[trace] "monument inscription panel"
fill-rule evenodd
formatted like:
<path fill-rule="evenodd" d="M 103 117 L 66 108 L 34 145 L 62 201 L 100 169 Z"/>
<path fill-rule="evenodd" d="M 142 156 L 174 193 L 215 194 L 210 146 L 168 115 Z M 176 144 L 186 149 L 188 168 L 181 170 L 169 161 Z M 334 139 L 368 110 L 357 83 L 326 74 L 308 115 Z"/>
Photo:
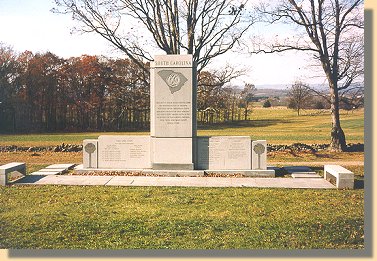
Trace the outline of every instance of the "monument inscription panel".
<path fill-rule="evenodd" d="M 172 125 L 185 125 L 190 124 L 191 116 L 191 104 L 188 102 L 180 102 L 172 101 L 174 102 L 159 101 L 161 102 L 156 102 L 156 120 L 161 126 L 161 124 Z"/>
<path fill-rule="evenodd" d="M 114 169 L 119 168 L 151 168 L 150 157 L 150 136 L 122 136 L 104 135 L 98 137 L 98 168 L 110 168 Z"/>
<path fill-rule="evenodd" d="M 216 136 L 212 137 L 197 137 L 197 169 L 223 170 L 246 170 L 251 169 L 251 142 L 250 137 L 244 136 Z"/>

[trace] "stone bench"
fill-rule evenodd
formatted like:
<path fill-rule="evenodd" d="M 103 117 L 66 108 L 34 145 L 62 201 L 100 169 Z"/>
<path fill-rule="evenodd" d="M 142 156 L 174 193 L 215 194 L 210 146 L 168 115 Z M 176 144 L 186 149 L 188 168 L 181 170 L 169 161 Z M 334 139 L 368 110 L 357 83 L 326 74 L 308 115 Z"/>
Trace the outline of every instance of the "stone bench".
<path fill-rule="evenodd" d="M 326 180 L 330 180 L 333 176 L 336 180 L 336 187 L 339 188 L 346 188 L 353 189 L 354 187 L 354 173 L 347 169 L 339 165 L 325 165 L 324 168 L 324 177 Z"/>
<path fill-rule="evenodd" d="M 26 173 L 26 165 L 25 163 L 13 162 L 11 163 L 10 163 L 3 165 L 0 166 L 0 186 L 4 186 L 8 184 L 8 174 L 10 174 L 12 172 L 16 171 L 24 175 L 25 177 Z"/>

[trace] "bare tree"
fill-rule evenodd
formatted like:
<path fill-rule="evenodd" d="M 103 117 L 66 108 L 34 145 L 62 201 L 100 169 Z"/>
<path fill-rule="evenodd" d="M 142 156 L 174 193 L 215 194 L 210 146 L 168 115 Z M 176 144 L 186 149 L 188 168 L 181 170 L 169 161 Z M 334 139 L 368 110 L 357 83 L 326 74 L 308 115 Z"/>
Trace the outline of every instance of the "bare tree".
<path fill-rule="evenodd" d="M 230 95 L 227 86 L 231 80 L 240 76 L 244 74 L 244 71 L 237 69 L 228 65 L 226 67 L 220 70 L 203 71 L 202 70 L 198 76 L 198 84 L 197 95 L 198 109 L 200 113 L 199 121 L 205 122 L 210 123 L 209 117 L 209 113 L 214 113 L 219 114 L 220 110 L 225 108 Z"/>
<path fill-rule="evenodd" d="M 288 107 L 296 110 L 299 117 L 300 113 L 300 110 L 304 108 L 312 98 L 313 97 L 313 93 L 308 85 L 302 82 L 298 81 L 297 81 L 289 88 L 288 93 L 289 103 Z"/>
<path fill-rule="evenodd" d="M 16 71 L 16 56 L 13 50 L 8 46 L 0 42 L 0 101 L 3 106 L 10 97 L 11 88 L 9 87 L 14 79 Z"/>
<path fill-rule="evenodd" d="M 243 90 L 242 90 L 241 94 L 242 100 L 243 98 L 245 105 L 244 103 L 245 108 L 244 115 L 244 120 L 246 121 L 248 118 L 248 108 L 250 103 L 255 95 L 256 89 L 255 85 L 254 84 L 246 83 Z"/>
<path fill-rule="evenodd" d="M 250 14 L 245 8 L 246 0 L 161 0 L 55 0 L 57 7 L 52 10 L 55 12 L 69 14 L 82 25 L 81 29 L 85 32 L 95 32 L 107 40 L 113 45 L 124 53 L 147 72 L 143 62 L 151 61 L 153 56 L 149 53 L 151 45 L 158 48 L 168 54 L 178 54 L 185 52 L 193 55 L 199 73 L 214 58 L 231 50 L 254 22 Z M 147 38 L 152 41 L 142 41 Z"/>
<path fill-rule="evenodd" d="M 0 122 L 2 123 L 0 127 L 0 132 L 5 131 L 7 127 L 11 126 L 9 129 L 15 130 L 15 109 L 18 107 L 13 105 L 13 103 L 15 97 L 16 91 L 15 85 L 16 87 L 15 81 L 18 75 L 18 68 L 16 55 L 12 48 L 0 42 Z"/>
<path fill-rule="evenodd" d="M 364 51 L 363 34 L 364 23 L 363 14 L 363 0 L 284 0 L 276 3 L 262 5 L 260 10 L 266 20 L 271 23 L 283 23 L 296 26 L 296 34 L 283 40 L 277 41 L 267 46 L 256 46 L 258 49 L 253 52 L 281 52 L 289 50 L 297 50 L 301 51 L 312 52 L 315 60 L 319 61 L 327 80 L 329 87 L 329 95 L 331 107 L 331 116 L 332 124 L 330 149 L 336 151 L 344 151 L 346 148 L 346 139 L 340 123 L 339 104 L 339 92 L 346 89 L 363 76 L 363 55 Z"/>
<path fill-rule="evenodd" d="M 340 99 L 341 107 L 348 111 L 349 110 L 353 110 L 361 108 L 364 106 L 364 86 L 356 86 L 353 88 L 348 89 L 341 94 Z"/>

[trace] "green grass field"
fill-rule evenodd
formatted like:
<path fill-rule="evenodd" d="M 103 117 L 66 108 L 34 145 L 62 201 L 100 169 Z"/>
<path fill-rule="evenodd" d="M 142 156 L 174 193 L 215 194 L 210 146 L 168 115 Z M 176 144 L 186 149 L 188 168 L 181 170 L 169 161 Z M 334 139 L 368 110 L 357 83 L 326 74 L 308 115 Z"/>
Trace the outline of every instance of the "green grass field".
<path fill-rule="evenodd" d="M 264 108 L 256 107 L 251 114 L 249 122 L 238 122 L 234 127 L 234 124 L 216 126 L 209 128 L 204 127 L 198 131 L 198 135 L 242 135 L 249 136 L 253 139 L 265 139 L 272 144 L 290 144 L 298 142 L 307 144 L 322 143 L 330 143 L 331 119 L 329 111 L 311 110 L 302 111 L 302 115 L 298 116 L 295 111 L 282 107 Z M 364 110 L 359 110 L 352 113 L 343 111 L 341 113 L 341 124 L 346 136 L 348 143 L 363 143 L 364 137 Z"/>
<path fill-rule="evenodd" d="M 28 187 L 0 187 L 0 248 L 46 248 L 61 249 L 65 248 L 92 249 L 316 249 L 357 249 L 364 248 L 364 223 L 363 190 L 317 190 L 238 188 L 172 188 L 150 187 L 133 188 L 89 186 L 30 186 Z"/>
<path fill-rule="evenodd" d="M 319 110 L 304 110 L 300 116 L 297 116 L 295 111 L 281 107 L 265 108 L 255 107 L 250 115 L 250 120 L 237 122 L 226 124 L 216 124 L 208 126 L 199 126 L 198 131 L 198 135 L 202 136 L 225 135 L 236 135 L 249 136 L 253 139 L 265 139 L 272 144 L 290 144 L 298 142 L 307 144 L 322 143 L 330 143 L 330 136 L 331 124 L 329 111 Z M 107 132 L 87 133 L 54 133 L 18 135 L 0 135 L 0 145 L 23 145 L 27 146 L 50 145 L 57 145 L 62 143 L 71 144 L 81 144 L 83 139 L 88 139 L 97 138 L 100 134 L 113 135 L 149 135 L 149 132 Z M 348 143 L 364 143 L 364 110 L 359 110 L 352 112 L 341 111 L 341 122 Z"/>

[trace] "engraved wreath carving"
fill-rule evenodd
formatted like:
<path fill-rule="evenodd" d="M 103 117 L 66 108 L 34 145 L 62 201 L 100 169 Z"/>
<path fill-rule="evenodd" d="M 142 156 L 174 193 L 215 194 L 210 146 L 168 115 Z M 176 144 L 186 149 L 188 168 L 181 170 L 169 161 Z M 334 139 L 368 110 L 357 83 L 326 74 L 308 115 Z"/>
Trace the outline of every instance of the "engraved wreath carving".
<path fill-rule="evenodd" d="M 182 87 L 187 81 L 188 80 L 182 73 L 173 71 L 174 70 L 162 70 L 158 72 L 158 74 L 164 81 L 168 86 L 172 94 L 177 91 L 179 91 Z"/>

